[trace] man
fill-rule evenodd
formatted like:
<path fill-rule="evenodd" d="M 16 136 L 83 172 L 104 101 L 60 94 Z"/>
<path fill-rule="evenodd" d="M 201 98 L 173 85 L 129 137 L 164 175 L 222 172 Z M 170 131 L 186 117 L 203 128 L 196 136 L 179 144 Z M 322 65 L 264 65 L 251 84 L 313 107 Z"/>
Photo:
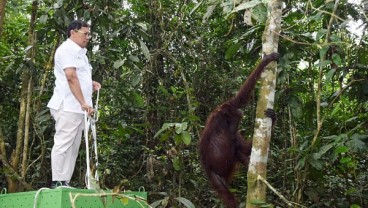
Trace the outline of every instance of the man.
<path fill-rule="evenodd" d="M 54 74 L 56 78 L 55 83 L 54 93 L 47 106 L 50 110 L 51 114 L 55 121 L 55 128 L 54 143 L 51 154 L 52 180 L 51 189 L 60 186 L 68 186 L 73 173 L 80 146 L 82 134 L 84 127 L 84 113 L 87 112 L 90 116 L 93 112 L 92 103 L 92 92 L 101 88 L 100 83 L 92 80 L 92 68 L 86 55 L 87 50 L 86 47 L 91 37 L 89 25 L 85 21 L 75 20 L 68 25 L 67 32 L 68 39 L 59 46 L 55 53 L 54 62 Z"/>

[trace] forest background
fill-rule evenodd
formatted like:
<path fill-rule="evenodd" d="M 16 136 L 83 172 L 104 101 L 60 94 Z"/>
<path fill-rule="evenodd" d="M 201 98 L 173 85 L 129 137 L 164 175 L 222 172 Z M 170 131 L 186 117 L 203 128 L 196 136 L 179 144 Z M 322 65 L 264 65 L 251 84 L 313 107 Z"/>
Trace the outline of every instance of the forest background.
<path fill-rule="evenodd" d="M 97 124 L 101 187 L 105 189 L 112 189 L 119 185 L 126 190 L 139 190 L 142 186 L 149 193 L 149 203 L 161 207 L 217 207 L 220 202 L 211 190 L 200 166 L 197 151 L 198 136 L 210 111 L 235 93 L 261 57 L 262 36 L 267 16 L 267 0 L 238 1 L 232 0 L 125 0 L 117 1 L 105 0 L 45 1 L 17 0 L 0 0 L 0 187 L 12 192 L 34 190 L 51 185 L 50 152 L 53 142 L 53 121 L 46 105 L 52 93 L 54 83 L 53 68 L 53 55 L 57 46 L 65 39 L 65 28 L 72 19 L 77 18 L 91 22 L 92 38 L 88 47 L 90 60 L 94 70 L 94 79 L 103 84 L 99 98 L 99 120 Z M 284 1 L 278 52 L 282 55 L 278 64 L 275 104 L 277 122 L 273 131 L 268 163 L 268 182 L 298 207 L 368 207 L 367 143 L 368 139 L 368 47 L 366 30 L 368 21 L 368 5 L 360 1 L 332 0 Z M 252 139 L 257 96 L 255 91 L 251 104 L 244 110 L 245 118 L 240 126 L 247 139 Z M 232 190 L 244 204 L 246 190 L 247 169 L 240 168 L 231 184 Z M 78 187 L 84 187 L 85 161 L 85 149 L 82 144 L 72 185 Z M 285 203 L 273 192 L 267 191 L 267 204 L 286 208 Z"/>

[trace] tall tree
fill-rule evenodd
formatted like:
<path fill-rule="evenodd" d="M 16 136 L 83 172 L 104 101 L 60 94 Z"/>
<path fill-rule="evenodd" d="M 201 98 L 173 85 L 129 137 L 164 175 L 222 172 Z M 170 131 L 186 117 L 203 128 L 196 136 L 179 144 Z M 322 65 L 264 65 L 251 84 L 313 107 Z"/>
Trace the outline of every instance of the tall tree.
<path fill-rule="evenodd" d="M 0 37 L 2 36 L 3 26 L 5 15 L 5 9 L 7 1 L 8 0 L 0 0 Z"/>
<path fill-rule="evenodd" d="M 274 102 L 276 83 L 277 66 L 276 62 L 273 62 L 267 66 L 261 77 L 261 86 L 259 93 L 256 114 L 255 126 L 253 138 L 253 145 L 248 172 L 248 189 L 246 206 L 247 208 L 256 207 L 252 202 L 257 199 L 265 202 L 266 198 L 266 185 L 257 180 L 258 175 L 266 179 L 268 155 L 272 130 L 272 121 L 264 115 L 265 110 L 269 108 L 274 109 Z M 282 6 L 282 0 L 271 0 L 268 4 L 268 15 L 262 39 L 262 47 L 263 53 L 268 54 L 278 51 L 279 35 L 281 28 Z"/>
<path fill-rule="evenodd" d="M 152 40 L 150 49 L 152 55 L 146 69 L 144 73 L 143 89 L 146 99 L 147 112 L 146 117 L 146 122 L 149 126 L 146 131 L 147 141 L 151 141 L 149 146 L 153 147 L 151 142 L 156 130 L 158 129 L 162 123 L 162 118 L 159 112 L 158 107 L 160 98 L 159 98 L 157 93 L 160 85 L 160 80 L 165 80 L 163 53 L 163 42 L 162 27 L 164 23 L 162 21 L 164 12 L 160 1 L 153 0 L 148 3 L 149 12 L 149 21 L 151 25 L 151 29 L 150 33 Z"/>
<path fill-rule="evenodd" d="M 311 148 L 315 147 L 317 139 L 319 138 L 321 133 L 323 124 L 325 121 L 326 115 L 329 115 L 330 111 L 322 111 L 322 105 L 323 99 L 322 101 L 323 91 L 323 84 L 326 75 L 324 71 L 327 67 L 326 63 L 330 63 L 327 59 L 327 52 L 333 48 L 332 44 L 330 44 L 331 38 L 333 31 L 333 24 L 337 16 L 336 15 L 339 3 L 339 0 L 335 0 L 332 9 L 331 15 L 327 25 L 327 29 L 324 31 L 325 35 L 323 46 L 320 51 L 319 63 L 321 63 L 318 68 L 317 86 L 315 90 L 316 108 L 316 127 L 313 138 L 311 142 Z M 302 174 L 302 178 L 298 182 L 298 187 L 302 187 L 298 191 L 298 201 L 302 198 L 301 196 L 304 191 L 305 186 L 303 185 L 306 181 L 309 175 L 306 174 Z M 303 171 L 305 173 L 309 172 L 310 165 L 306 164 Z"/>
<path fill-rule="evenodd" d="M 35 55 L 34 48 L 36 40 L 35 31 L 35 26 L 37 14 L 38 6 L 38 1 L 33 1 L 32 6 L 29 31 L 28 32 L 28 45 L 26 53 L 24 69 L 21 75 L 20 109 L 19 112 L 18 126 L 16 143 L 16 147 L 11 156 L 11 161 L 10 163 L 14 171 L 22 170 L 21 171 L 20 175 L 23 179 L 25 177 L 28 164 L 29 140 L 30 118 L 31 110 L 30 106 L 32 101 L 33 81 L 32 71 L 35 70 L 34 59 Z M 22 190 L 23 186 L 19 186 L 19 178 L 7 177 L 8 187 L 9 192 L 13 192 L 17 191 Z M 25 188 L 29 189 L 28 185 Z"/>

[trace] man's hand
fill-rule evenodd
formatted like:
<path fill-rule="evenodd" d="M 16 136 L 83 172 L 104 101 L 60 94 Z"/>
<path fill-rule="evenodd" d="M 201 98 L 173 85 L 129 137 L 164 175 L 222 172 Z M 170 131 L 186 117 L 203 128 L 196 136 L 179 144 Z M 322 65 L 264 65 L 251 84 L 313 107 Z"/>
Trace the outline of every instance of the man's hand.
<path fill-rule="evenodd" d="M 86 103 L 81 106 L 83 111 L 85 111 L 89 114 L 87 115 L 92 115 L 94 113 L 94 109 L 89 105 Z"/>
<path fill-rule="evenodd" d="M 93 91 L 96 91 L 100 89 L 101 88 L 101 84 L 98 82 L 94 81 L 92 82 L 93 86 Z"/>

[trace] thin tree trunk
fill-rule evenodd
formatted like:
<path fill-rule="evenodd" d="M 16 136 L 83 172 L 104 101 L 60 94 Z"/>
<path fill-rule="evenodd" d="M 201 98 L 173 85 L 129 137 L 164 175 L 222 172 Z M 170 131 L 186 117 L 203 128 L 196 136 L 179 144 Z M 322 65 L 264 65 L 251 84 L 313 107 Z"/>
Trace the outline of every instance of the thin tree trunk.
<path fill-rule="evenodd" d="M 0 0 L 0 38 L 1 38 L 3 30 L 3 27 L 5 15 L 5 9 L 7 1 L 8 0 Z"/>
<path fill-rule="evenodd" d="M 156 132 L 162 125 L 162 116 L 157 109 L 160 104 L 160 99 L 157 94 L 160 81 L 165 80 L 164 63 L 162 52 L 163 42 L 161 33 L 162 33 L 161 23 L 163 10 L 162 10 L 160 1 L 154 0 L 148 2 L 151 13 L 149 14 L 152 27 L 151 31 L 152 41 L 153 44 L 150 49 L 152 53 L 151 59 L 149 65 L 145 71 L 143 83 L 144 83 L 144 93 L 146 97 L 146 101 L 147 111 L 145 121 L 149 126 L 146 131 L 147 143 L 147 147 L 153 148 L 155 144 L 152 139 Z"/>
<path fill-rule="evenodd" d="M 25 182 L 24 178 L 19 175 L 12 167 L 2 155 L 0 155 L 0 161 L 2 161 L 4 168 L 5 176 L 9 178 L 10 177 L 14 180 L 16 181 L 24 187 L 25 189 L 30 191 L 33 190 L 33 187 L 29 184 L 26 182 Z M 8 190 L 9 192 L 11 191 L 9 190 Z"/>
<path fill-rule="evenodd" d="M 7 161 L 6 151 L 5 146 L 5 139 L 2 132 L 2 130 L 0 127 L 0 154 L 5 161 Z"/>
<path fill-rule="evenodd" d="M 31 70 L 33 70 L 34 66 L 34 49 L 35 41 L 34 28 L 36 20 L 36 16 L 38 7 L 38 1 L 33 1 L 32 6 L 32 12 L 30 22 L 30 26 L 28 34 L 28 45 L 32 47 L 27 51 L 26 58 L 29 59 L 27 67 L 25 67 L 21 75 L 22 79 L 21 89 L 20 104 L 17 135 L 16 142 L 16 147 L 12 154 L 10 163 L 15 173 L 19 170 L 21 170 L 21 177 L 24 181 L 25 177 L 25 171 L 27 167 L 28 161 L 27 157 L 28 149 L 29 138 L 30 118 L 29 112 L 33 88 L 32 74 Z M 11 177 L 7 177 L 8 187 L 8 191 L 11 192 L 21 191 L 24 188 L 19 186 L 19 180 Z M 22 158 L 22 165 L 19 164 L 21 156 Z M 20 183 L 23 185 L 25 183 Z"/>
<path fill-rule="evenodd" d="M 57 37 L 55 39 L 53 47 L 51 53 L 47 62 L 45 66 L 45 71 L 40 82 L 40 90 L 38 96 L 39 97 L 41 97 L 43 95 L 46 83 L 48 77 L 50 72 L 52 72 L 53 67 L 54 55 L 58 46 L 59 46 L 60 42 L 60 37 L 58 34 Z M 39 107 L 37 104 L 37 108 Z"/>
<path fill-rule="evenodd" d="M 266 185 L 256 179 L 259 175 L 266 179 L 268 154 L 272 130 L 272 120 L 264 115 L 264 111 L 268 108 L 273 109 L 276 84 L 277 64 L 276 62 L 272 62 L 267 67 L 261 77 L 261 88 L 260 88 L 257 106 L 255 126 L 253 138 L 253 144 L 248 173 L 248 189 L 246 205 L 247 208 L 258 207 L 251 203 L 255 200 L 266 201 Z M 282 1 L 280 0 L 270 0 L 268 7 L 268 19 L 266 23 L 266 28 L 263 34 L 262 40 L 263 42 L 263 53 L 268 54 L 278 51 L 279 34 L 281 29 Z"/>
<path fill-rule="evenodd" d="M 28 80 L 30 80 L 30 74 L 24 70 L 21 76 L 22 78 L 22 83 L 20 101 L 20 107 L 18 121 L 18 127 L 17 132 L 16 145 L 15 150 L 13 150 L 11 157 L 11 161 L 10 163 L 14 171 L 18 171 L 20 158 L 22 154 L 23 150 L 24 129 L 25 125 L 26 110 L 27 102 L 26 104 L 27 99 L 28 85 Z M 18 184 L 16 180 L 15 180 L 11 177 L 7 177 L 8 187 L 8 191 L 11 192 L 16 192 L 18 187 Z"/>
<path fill-rule="evenodd" d="M 324 67 L 320 66 L 322 67 L 319 67 L 319 74 L 317 82 L 316 97 L 316 116 L 317 124 L 313 139 L 312 138 L 311 146 L 315 146 L 314 145 L 318 138 L 323 125 L 324 119 L 323 115 L 322 114 L 321 103 L 322 89 L 322 85 L 324 77 L 323 71 Z M 302 196 L 307 183 L 309 170 L 309 163 L 306 163 L 300 177 L 297 181 L 298 192 L 297 193 L 297 199 L 296 203 L 302 203 Z M 331 17 L 328 24 L 327 29 L 326 38 L 324 42 L 326 46 L 329 42 L 330 37 L 332 28 L 332 24 L 335 19 L 335 13 L 336 13 L 339 2 L 339 0 L 335 0 L 335 2 Z M 322 62 L 326 60 L 326 58 L 325 53 L 324 55 L 320 57 L 320 62 Z"/>
<path fill-rule="evenodd" d="M 21 177 L 25 178 L 28 165 L 28 157 L 29 149 L 30 133 L 29 135 L 30 127 L 30 121 L 31 107 L 30 107 L 32 100 L 32 90 L 33 88 L 32 77 L 31 75 L 29 82 L 28 80 L 27 97 L 25 123 L 24 143 L 23 147 L 22 164 L 21 173 Z"/>
<path fill-rule="evenodd" d="M 319 68 L 319 74 L 317 86 L 316 95 L 316 107 L 317 111 L 316 112 L 317 124 L 317 128 L 314 135 L 311 145 L 312 146 L 314 145 L 316 141 L 319 136 L 320 131 L 321 131 L 324 119 L 322 116 L 321 104 L 322 84 L 324 76 L 323 71 L 324 71 L 324 67 L 322 66 L 320 67 Z M 334 14 L 336 13 L 339 2 L 339 0 L 335 0 L 335 2 L 331 17 L 329 23 L 327 30 L 326 38 L 324 42 L 326 46 L 330 41 L 331 32 L 332 28 L 332 24 L 335 19 L 335 15 Z M 320 57 L 320 62 L 324 62 L 326 59 L 326 53 Z"/>

